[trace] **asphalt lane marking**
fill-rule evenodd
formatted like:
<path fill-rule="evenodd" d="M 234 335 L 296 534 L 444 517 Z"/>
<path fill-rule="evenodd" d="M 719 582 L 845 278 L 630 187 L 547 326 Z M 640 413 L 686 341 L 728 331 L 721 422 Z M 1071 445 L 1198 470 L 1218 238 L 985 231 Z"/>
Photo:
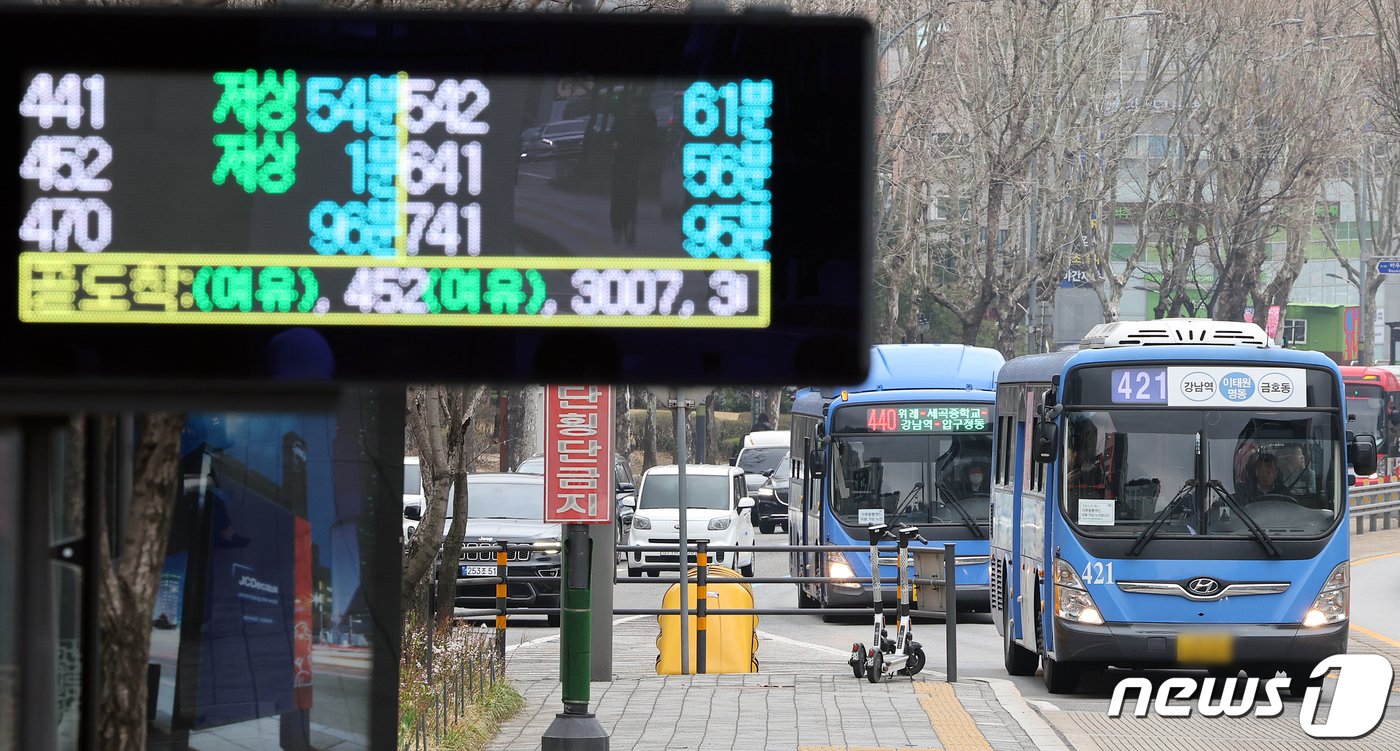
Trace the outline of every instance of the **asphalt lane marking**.
<path fill-rule="evenodd" d="M 1367 636 L 1379 640 L 1396 647 L 1400 647 L 1400 641 L 1396 640 L 1373 631 L 1353 622 L 1351 628 L 1358 631 Z"/>
<path fill-rule="evenodd" d="M 559 633 L 547 636 L 541 637 L 525 641 L 512 645 L 508 645 L 504 650 L 509 653 L 521 647 L 555 641 L 559 639 Z M 617 625 L 653 616 L 641 615 L 635 615 L 619 618 L 614 620 L 612 625 Z"/>
<path fill-rule="evenodd" d="M 1374 555 L 1360 559 L 1351 561 L 1353 566 L 1366 564 L 1374 561 L 1393 557 L 1400 556 L 1400 551 Z"/>
<path fill-rule="evenodd" d="M 920 704 L 928 716 L 930 723 L 946 751 L 992 751 L 992 748 L 969 714 L 956 696 L 952 685 L 945 682 L 916 682 L 914 685 Z"/>
<path fill-rule="evenodd" d="M 845 658 L 849 658 L 851 653 L 850 650 L 842 650 L 818 644 L 793 639 L 781 636 L 757 629 L 755 633 L 761 638 L 769 639 L 774 641 L 791 645 L 805 647 L 828 654 Z"/>

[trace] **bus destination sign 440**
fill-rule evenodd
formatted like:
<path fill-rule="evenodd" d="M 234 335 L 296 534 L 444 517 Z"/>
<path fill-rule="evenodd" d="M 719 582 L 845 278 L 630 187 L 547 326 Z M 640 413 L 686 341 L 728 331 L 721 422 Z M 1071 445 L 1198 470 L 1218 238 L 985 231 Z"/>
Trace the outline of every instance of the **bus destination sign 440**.
<path fill-rule="evenodd" d="M 838 409 L 833 420 L 835 432 L 854 432 L 899 434 L 980 433 L 990 431 L 992 422 L 991 407 L 985 406 L 960 404 L 931 403 L 919 404 L 864 406 L 846 406 Z"/>

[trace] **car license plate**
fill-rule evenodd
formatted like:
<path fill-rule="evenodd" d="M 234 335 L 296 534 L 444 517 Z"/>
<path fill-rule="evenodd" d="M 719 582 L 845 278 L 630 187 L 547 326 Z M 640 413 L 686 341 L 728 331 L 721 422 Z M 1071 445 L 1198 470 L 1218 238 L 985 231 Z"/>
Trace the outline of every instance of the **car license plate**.
<path fill-rule="evenodd" d="M 1177 662 L 1193 664 L 1227 664 L 1233 661 L 1233 636 L 1227 633 L 1182 633 L 1176 639 Z"/>
<path fill-rule="evenodd" d="M 464 565 L 460 567 L 460 572 L 459 576 L 466 577 L 489 576 L 497 576 L 496 566 L 492 565 Z"/>

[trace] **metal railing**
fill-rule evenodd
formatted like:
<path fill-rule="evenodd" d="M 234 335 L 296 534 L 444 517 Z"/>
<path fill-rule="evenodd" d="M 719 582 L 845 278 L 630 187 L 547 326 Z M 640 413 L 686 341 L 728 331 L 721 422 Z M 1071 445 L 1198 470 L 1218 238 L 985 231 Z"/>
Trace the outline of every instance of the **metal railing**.
<path fill-rule="evenodd" d="M 823 556 L 827 552 L 870 553 L 869 545 L 789 545 L 711 546 L 704 540 L 687 545 L 685 562 L 679 562 L 680 545 L 638 545 L 616 546 L 616 552 L 655 552 L 676 554 L 675 571 L 675 578 L 614 576 L 614 584 L 679 584 L 682 571 L 696 568 L 695 576 L 687 575 L 685 581 L 697 586 L 697 606 L 694 613 L 697 631 L 706 630 L 706 618 L 733 615 L 778 616 L 811 615 L 874 616 L 875 607 L 751 608 L 710 608 L 706 594 L 710 585 L 708 555 L 713 552 L 806 552 Z M 540 582 L 540 576 L 510 576 L 508 556 L 511 550 L 531 548 L 531 543 L 494 543 L 496 576 L 458 577 L 457 584 L 496 584 L 496 602 L 493 608 L 454 608 L 454 619 L 489 617 L 495 618 L 495 660 L 504 665 L 508 615 L 552 615 L 561 612 L 557 607 L 512 607 L 506 595 L 509 582 Z M 945 638 L 948 682 L 956 681 L 956 636 L 957 622 L 956 547 L 949 543 L 941 549 L 945 551 L 943 576 L 936 578 L 910 577 L 909 582 L 916 587 L 942 590 L 945 606 Z M 785 577 L 744 577 L 740 579 L 725 579 L 723 583 L 774 584 L 823 584 L 868 585 L 873 584 L 873 577 L 789 576 Z M 689 608 L 613 608 L 613 615 L 683 615 Z M 707 668 L 706 640 L 697 638 L 696 669 L 703 674 Z M 878 549 L 882 562 L 891 563 L 884 554 L 895 555 L 898 549 L 895 545 L 882 545 Z M 894 589 L 897 581 L 881 577 L 882 585 Z M 894 616 L 892 606 L 883 609 L 887 615 Z"/>
<path fill-rule="evenodd" d="M 1391 529 L 1391 516 L 1395 516 L 1400 523 L 1400 482 L 1363 486 L 1355 486 L 1349 489 L 1350 504 L 1349 512 L 1354 519 L 1354 533 L 1359 535 L 1367 531 L 1377 531 L 1378 525 L 1383 529 Z"/>
<path fill-rule="evenodd" d="M 710 546 L 706 540 L 686 545 L 687 554 L 685 563 L 677 562 L 677 578 L 617 576 L 614 580 L 616 584 L 680 584 L 680 571 L 696 568 L 696 576 L 686 576 L 685 581 L 697 585 L 695 616 L 697 633 L 706 631 L 706 617 L 729 615 L 784 616 L 797 615 L 823 615 L 874 616 L 876 608 L 836 608 L 824 607 L 802 608 L 711 608 L 708 603 L 709 570 L 708 555 L 712 552 L 808 552 L 820 555 L 830 552 L 850 552 L 869 553 L 870 546 L 842 545 L 794 545 Z M 945 551 L 943 576 L 938 578 L 911 577 L 908 582 L 916 587 L 937 588 L 944 592 L 945 637 L 948 682 L 956 682 L 956 632 L 957 622 L 955 546 L 950 543 L 941 549 Z M 874 577 L 801 576 L 781 577 L 747 577 L 723 580 L 723 584 L 824 584 L 871 585 Z M 614 615 L 676 615 L 684 618 L 688 608 L 614 608 Z M 679 560 L 679 545 L 619 545 L 616 550 L 623 553 L 646 552 L 676 553 Z M 697 636 L 696 673 L 706 673 L 706 640 Z M 879 553 L 898 553 L 895 546 L 880 546 Z M 881 584 L 894 590 L 897 581 L 881 578 Z M 893 612 L 893 607 L 883 609 L 888 616 Z M 692 549 L 696 554 L 694 562 L 689 559 Z M 681 630 L 684 635 L 689 631 L 683 623 Z M 682 664 L 683 673 L 689 667 Z"/>
<path fill-rule="evenodd" d="M 427 655 L 427 685 L 431 691 L 423 702 L 421 694 L 416 704 L 416 715 L 407 727 L 400 726 L 400 751 L 426 751 L 440 747 L 443 742 L 463 720 L 474 714 L 471 709 L 504 675 L 504 658 L 494 644 L 502 641 L 489 629 L 466 628 L 465 659 L 458 660 L 451 666 L 434 665 L 436 651 L 433 647 L 430 619 Z M 411 697 L 401 697 L 401 701 L 412 701 Z"/>

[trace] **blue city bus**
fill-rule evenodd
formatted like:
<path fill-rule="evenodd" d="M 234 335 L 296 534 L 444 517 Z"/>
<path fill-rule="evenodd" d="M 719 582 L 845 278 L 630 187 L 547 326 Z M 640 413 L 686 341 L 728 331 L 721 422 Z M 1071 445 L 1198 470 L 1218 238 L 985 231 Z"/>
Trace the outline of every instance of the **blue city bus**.
<path fill-rule="evenodd" d="M 943 343 L 873 346 L 868 380 L 848 388 L 804 389 L 794 396 L 791 433 L 792 478 L 790 488 L 788 530 L 792 544 L 862 545 L 868 543 L 867 527 L 874 523 L 917 525 L 933 547 L 950 540 L 957 544 L 959 607 L 986 611 L 990 468 L 996 373 L 1005 360 L 996 350 Z M 832 553 L 791 553 L 790 570 L 794 576 L 870 577 L 869 555 Z M 799 587 L 799 607 L 869 606 L 872 600 L 869 586 L 851 582 Z M 888 565 L 881 565 L 881 576 L 892 583 L 896 574 L 892 553 Z M 895 587 L 884 587 L 884 598 L 893 603 Z"/>
<path fill-rule="evenodd" d="M 1348 462 L 1362 475 L 1373 472 L 1376 451 L 1371 436 L 1348 434 L 1339 368 L 1320 353 L 1275 348 L 1256 324 L 1188 319 L 1101 324 L 1076 349 L 1017 358 L 1006 364 L 998 378 L 990 579 L 992 617 L 1003 637 L 1006 670 L 1014 675 L 1034 675 L 1039 661 L 1051 693 L 1072 693 L 1085 672 L 1114 668 L 1205 668 L 1219 675 L 1247 674 L 1265 679 L 1285 671 L 1295 696 L 1305 690 L 1311 669 L 1321 658 L 1346 651 L 1349 585 Z"/>

